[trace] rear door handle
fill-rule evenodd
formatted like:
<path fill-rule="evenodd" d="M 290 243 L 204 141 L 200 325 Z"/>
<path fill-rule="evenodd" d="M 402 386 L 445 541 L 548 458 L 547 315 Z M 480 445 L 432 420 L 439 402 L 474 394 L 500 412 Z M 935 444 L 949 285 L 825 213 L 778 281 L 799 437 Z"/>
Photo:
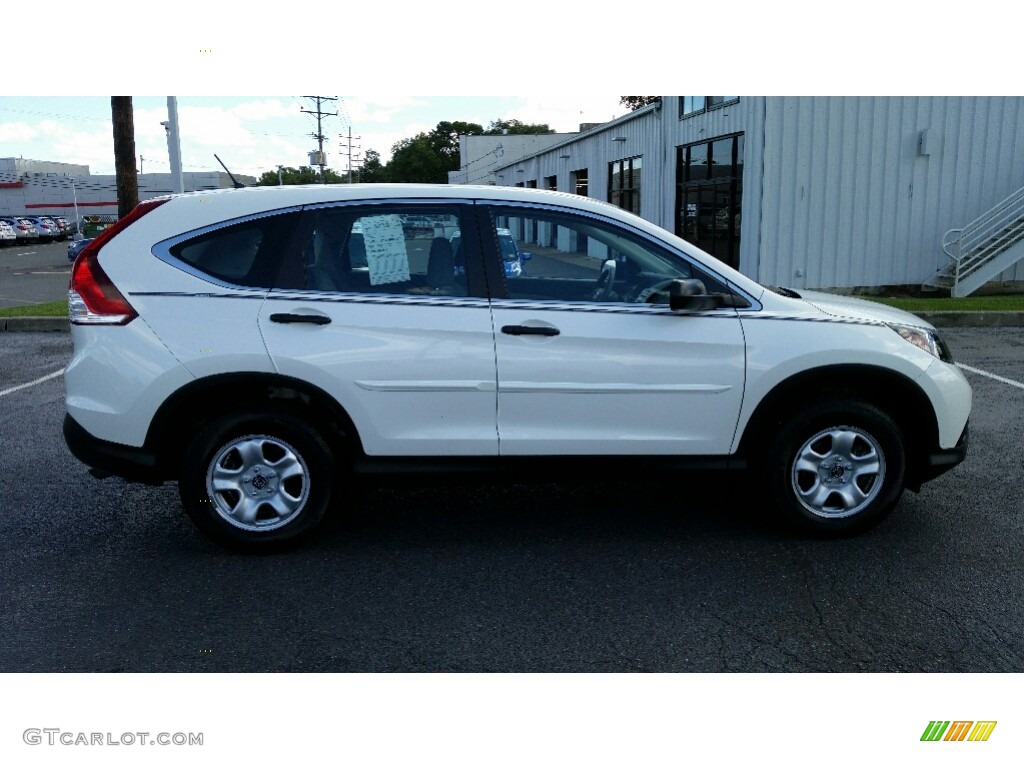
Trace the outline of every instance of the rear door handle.
<path fill-rule="evenodd" d="M 307 323 L 319 325 L 331 324 L 331 319 L 325 315 L 313 314 L 281 313 L 275 313 L 270 315 L 271 322 L 288 324 L 295 323 Z"/>
<path fill-rule="evenodd" d="M 506 325 L 501 328 L 502 333 L 515 336 L 528 335 L 535 335 L 552 337 L 560 334 L 559 329 L 549 326 Z"/>

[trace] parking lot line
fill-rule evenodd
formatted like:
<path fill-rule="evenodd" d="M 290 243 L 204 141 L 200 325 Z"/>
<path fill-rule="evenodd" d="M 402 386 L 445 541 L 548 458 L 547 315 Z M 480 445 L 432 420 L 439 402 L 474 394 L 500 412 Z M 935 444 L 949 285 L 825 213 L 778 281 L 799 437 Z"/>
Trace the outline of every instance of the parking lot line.
<path fill-rule="evenodd" d="M 61 369 L 35 380 L 0 391 L 0 397 L 4 396 L 19 390 L 31 387 L 62 375 L 65 369 Z"/>
<path fill-rule="evenodd" d="M 958 367 L 966 371 L 989 378 L 1020 389 L 1024 389 L 1024 383 L 1013 380 L 972 367 L 961 363 L 957 363 Z"/>

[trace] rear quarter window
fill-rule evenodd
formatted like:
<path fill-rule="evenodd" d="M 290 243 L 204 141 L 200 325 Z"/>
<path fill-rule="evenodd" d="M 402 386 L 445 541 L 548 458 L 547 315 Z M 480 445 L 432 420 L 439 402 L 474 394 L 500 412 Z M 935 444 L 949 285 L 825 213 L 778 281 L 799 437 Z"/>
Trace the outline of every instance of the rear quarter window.
<path fill-rule="evenodd" d="M 249 287 L 271 288 L 276 278 L 278 270 L 292 242 L 299 219 L 299 213 L 289 213 L 252 219 L 222 227 L 176 244 L 169 249 L 171 255 L 200 273 L 226 283 Z"/>

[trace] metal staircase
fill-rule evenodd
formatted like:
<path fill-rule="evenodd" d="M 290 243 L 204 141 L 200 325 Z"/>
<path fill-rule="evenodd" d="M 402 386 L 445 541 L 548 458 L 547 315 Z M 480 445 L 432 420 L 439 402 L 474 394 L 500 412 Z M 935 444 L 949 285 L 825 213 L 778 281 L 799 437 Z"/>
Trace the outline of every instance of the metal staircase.
<path fill-rule="evenodd" d="M 969 295 L 1005 270 L 1024 258 L 1024 188 L 1022 188 L 964 227 L 950 230 L 943 235 L 942 248 L 951 261 L 924 283 L 923 288 L 927 290 L 948 289 L 955 298 Z"/>

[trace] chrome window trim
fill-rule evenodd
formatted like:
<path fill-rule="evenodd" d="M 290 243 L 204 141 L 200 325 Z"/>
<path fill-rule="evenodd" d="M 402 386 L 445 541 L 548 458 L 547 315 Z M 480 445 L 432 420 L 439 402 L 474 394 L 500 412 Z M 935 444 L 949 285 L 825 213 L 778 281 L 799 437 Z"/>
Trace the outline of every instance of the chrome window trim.
<path fill-rule="evenodd" d="M 458 205 L 462 206 L 476 204 L 477 200 L 473 198 L 421 197 L 414 197 L 410 198 L 402 197 L 388 198 L 380 198 L 332 201 L 302 205 L 303 210 L 317 210 L 344 207 L 375 206 L 396 205 L 394 206 L 411 205 L 435 206 L 444 205 Z"/>
<path fill-rule="evenodd" d="M 723 307 L 718 309 L 693 311 L 673 310 L 666 304 L 639 304 L 627 302 L 587 302 L 553 301 L 518 299 L 494 299 L 491 304 L 498 309 L 568 312 L 581 312 L 615 314 L 658 315 L 715 317 L 735 319 L 737 311 L 733 308 Z"/>
<path fill-rule="evenodd" d="M 342 303 L 396 305 L 427 305 L 472 308 L 490 308 L 489 299 L 478 297 L 391 293 L 331 292 L 301 289 L 274 289 L 265 295 L 266 301 L 287 301 L 319 303 Z"/>

